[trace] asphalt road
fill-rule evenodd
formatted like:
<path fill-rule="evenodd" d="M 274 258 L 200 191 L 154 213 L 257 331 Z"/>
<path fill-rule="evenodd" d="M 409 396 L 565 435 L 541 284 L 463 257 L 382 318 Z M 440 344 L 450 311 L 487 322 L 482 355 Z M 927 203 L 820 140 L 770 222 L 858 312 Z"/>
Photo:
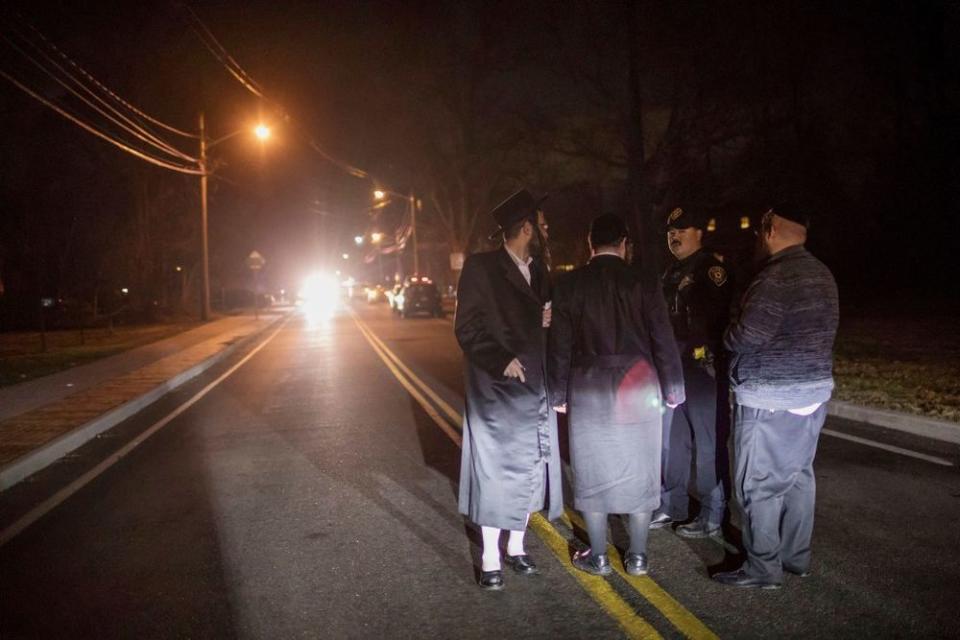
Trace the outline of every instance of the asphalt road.
<path fill-rule="evenodd" d="M 708 572 L 738 564 L 736 518 L 724 532 L 728 542 L 683 540 L 665 529 L 650 537 L 651 579 L 583 579 L 568 567 L 569 544 L 576 546 L 576 516 L 551 524 L 537 520 L 526 543 L 542 574 L 528 579 L 508 574 L 504 592 L 486 593 L 475 587 L 478 537 L 457 513 L 458 439 L 454 417 L 462 406 L 461 361 L 449 320 L 394 318 L 383 305 L 362 307 L 313 326 L 294 316 L 242 366 L 117 463 L 0 548 L 0 638 L 503 638 L 732 637 L 960 637 L 960 449 L 909 436 L 829 419 L 828 429 L 948 460 L 952 467 L 830 436 L 822 437 L 817 462 L 818 495 L 812 578 L 790 578 L 779 592 L 730 590 L 710 582 Z M 31 481 L 0 496 L 0 528 L 9 525 L 209 385 L 244 356 L 239 354 Z M 623 544 L 624 528 L 613 520 L 613 542 Z"/>

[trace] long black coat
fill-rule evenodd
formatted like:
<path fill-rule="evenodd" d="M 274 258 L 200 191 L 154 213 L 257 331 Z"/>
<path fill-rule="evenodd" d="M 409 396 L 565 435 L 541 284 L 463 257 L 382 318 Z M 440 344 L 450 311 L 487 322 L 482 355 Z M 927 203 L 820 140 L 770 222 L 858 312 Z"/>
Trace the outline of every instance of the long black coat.
<path fill-rule="evenodd" d="M 571 461 L 574 473 L 575 506 L 584 511 L 623 513 L 652 510 L 659 505 L 661 438 L 661 396 L 676 404 L 684 400 L 682 365 L 658 282 L 643 283 L 636 271 L 615 255 L 600 255 L 559 281 L 554 291 L 549 370 L 552 405 L 568 404 Z"/>
<path fill-rule="evenodd" d="M 476 524 L 504 529 L 523 530 L 534 494 L 542 483 L 533 474 L 541 457 L 546 460 L 550 518 L 558 517 L 562 510 L 562 500 L 556 418 L 548 403 L 545 354 L 546 330 L 542 328 L 542 309 L 550 290 L 546 269 L 537 260 L 531 264 L 532 286 L 528 284 L 506 251 L 502 249 L 473 255 L 466 260 L 459 282 L 454 332 L 464 353 L 466 397 L 460 481 L 459 510 Z M 524 365 L 526 382 L 504 377 L 504 369 L 515 356 Z"/>

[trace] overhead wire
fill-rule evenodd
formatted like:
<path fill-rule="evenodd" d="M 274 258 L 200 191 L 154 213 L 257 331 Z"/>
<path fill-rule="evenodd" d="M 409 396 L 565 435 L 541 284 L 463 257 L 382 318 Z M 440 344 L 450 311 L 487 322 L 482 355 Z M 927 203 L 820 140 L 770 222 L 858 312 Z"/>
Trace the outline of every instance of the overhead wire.
<path fill-rule="evenodd" d="M 0 68 L 0 75 L 28 95 L 90 133 L 139 158 L 154 165 L 182 173 L 193 175 L 205 175 L 203 170 L 181 165 L 153 156 L 114 138 L 82 120 L 58 105 L 40 95 Z"/>
<path fill-rule="evenodd" d="M 187 132 L 166 123 L 144 112 L 111 90 L 103 84 L 60 49 L 33 25 L 28 22 L 18 13 L 19 19 L 31 29 L 49 48 L 55 52 L 81 75 L 114 100 L 141 118 L 172 133 L 188 138 L 199 139 L 199 134 Z"/>
<path fill-rule="evenodd" d="M 215 37 L 212 32 L 189 5 L 178 0 L 173 0 L 174 6 L 182 9 L 189 17 L 193 31 L 211 53 L 226 69 L 237 80 L 254 95 L 272 104 L 280 109 L 287 121 L 291 122 L 305 135 L 308 146 L 324 159 L 354 177 L 362 179 L 373 179 L 367 171 L 339 159 L 323 149 L 310 134 L 303 125 L 299 124 L 280 104 L 266 96 L 260 85 L 240 65 Z"/>
<path fill-rule="evenodd" d="M 81 94 L 62 79 L 52 72 L 39 61 L 6 36 L 0 36 L 15 50 L 68 91 L 101 115 L 119 127 L 164 153 L 175 156 L 192 163 L 198 163 L 198 159 L 184 153 L 128 118 L 110 105 L 82 82 L 68 72 L 45 53 L 31 43 L 48 62 L 58 69 L 75 84 L 113 113 L 115 117 Z"/>

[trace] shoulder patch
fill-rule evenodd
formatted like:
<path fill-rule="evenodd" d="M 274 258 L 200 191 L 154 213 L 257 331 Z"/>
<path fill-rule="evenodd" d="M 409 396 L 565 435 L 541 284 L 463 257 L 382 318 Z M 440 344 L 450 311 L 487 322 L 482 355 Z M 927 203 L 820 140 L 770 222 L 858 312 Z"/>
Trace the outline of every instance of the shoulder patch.
<path fill-rule="evenodd" d="M 727 282 L 727 275 L 725 269 L 721 266 L 713 266 L 707 272 L 709 277 L 714 284 L 719 287 L 723 285 Z"/>

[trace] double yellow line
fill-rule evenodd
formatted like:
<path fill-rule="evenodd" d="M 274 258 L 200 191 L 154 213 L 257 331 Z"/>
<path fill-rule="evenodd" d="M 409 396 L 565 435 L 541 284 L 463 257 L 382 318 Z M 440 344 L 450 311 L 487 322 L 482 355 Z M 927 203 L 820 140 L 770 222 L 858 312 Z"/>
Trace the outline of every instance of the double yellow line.
<path fill-rule="evenodd" d="M 601 607 L 622 626 L 627 637 L 643 640 L 661 638 L 660 633 L 621 596 L 605 578 L 584 573 L 572 566 L 568 551 L 568 541 L 551 523 L 538 513 L 533 515 L 530 522 L 531 527 L 566 569 Z M 350 312 L 362 334 L 393 375 L 444 433 L 460 447 L 462 442 L 462 435 L 453 425 L 461 424 L 462 416 L 411 370 L 375 335 L 358 316 Z M 648 576 L 631 576 L 624 571 L 619 553 L 611 549 L 611 563 L 624 581 L 651 604 L 685 637 L 693 639 L 717 639 L 716 635 Z M 583 529 L 583 524 L 578 515 L 568 509 L 562 519 L 572 531 L 575 522 Z"/>

